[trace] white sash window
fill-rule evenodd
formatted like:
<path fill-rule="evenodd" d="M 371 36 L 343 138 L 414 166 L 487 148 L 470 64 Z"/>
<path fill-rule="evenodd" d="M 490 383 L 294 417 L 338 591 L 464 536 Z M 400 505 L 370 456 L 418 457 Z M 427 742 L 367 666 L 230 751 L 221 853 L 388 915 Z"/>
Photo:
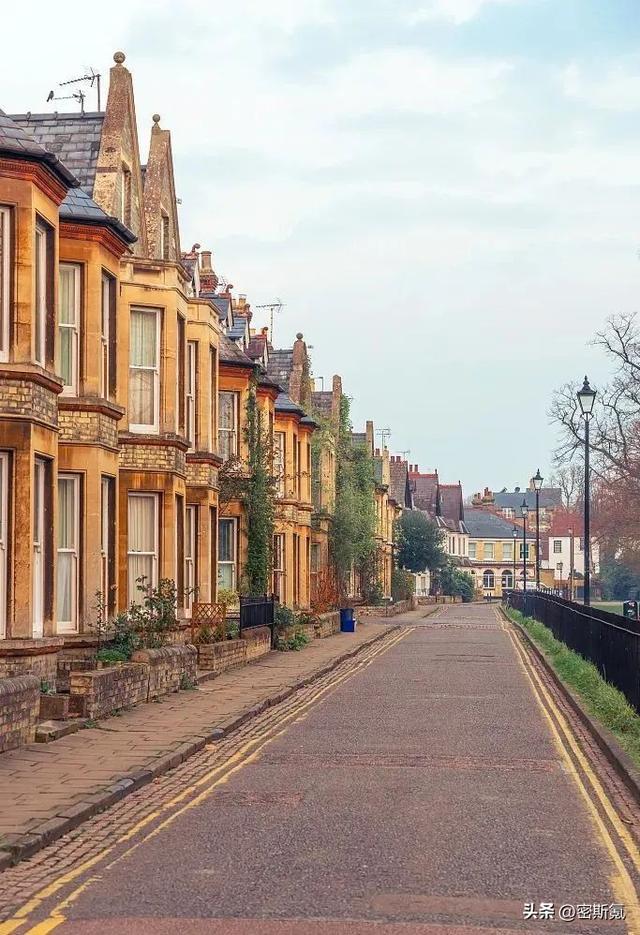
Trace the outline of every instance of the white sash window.
<path fill-rule="evenodd" d="M 132 309 L 130 321 L 129 411 L 129 427 L 132 432 L 158 433 L 159 427 L 160 367 L 160 312 L 154 309 Z"/>
<path fill-rule="evenodd" d="M 237 578 L 236 569 L 237 543 L 237 521 L 232 518 L 224 518 L 219 520 L 218 527 L 218 587 L 235 591 Z"/>
<path fill-rule="evenodd" d="M 196 424 L 197 402 L 197 342 L 190 340 L 187 344 L 187 369 L 186 402 L 186 432 L 190 450 L 196 449 Z"/>
<path fill-rule="evenodd" d="M 64 385 L 62 393 L 66 395 L 78 395 L 79 348 L 79 337 L 81 306 L 81 279 L 79 266 L 70 264 L 60 264 L 59 271 L 59 330 L 58 373 L 62 377 Z"/>
<path fill-rule="evenodd" d="M 238 398 L 238 392 L 219 392 L 219 447 L 223 460 L 226 461 L 238 454 L 238 415 L 239 411 Z"/>
<path fill-rule="evenodd" d="M 144 578 L 144 586 L 156 587 L 158 579 L 158 537 L 159 513 L 158 494 L 129 493 L 128 501 L 128 602 L 140 603 L 141 595 L 139 588 L 139 579 Z"/>
<path fill-rule="evenodd" d="M 276 493 L 278 497 L 284 497 L 285 495 L 286 436 L 284 432 L 274 432 L 274 473 L 276 480 Z"/>
<path fill-rule="evenodd" d="M 33 554 L 32 577 L 32 595 L 33 637 L 42 637 L 44 629 L 44 593 L 45 571 L 45 525 L 44 521 L 45 501 L 45 480 L 47 468 L 45 462 L 41 459 L 35 459 L 34 466 L 34 503 L 32 541 Z"/>
<path fill-rule="evenodd" d="M 34 353 L 35 361 L 42 366 L 45 366 L 46 358 L 46 334 L 48 295 L 48 273 L 47 266 L 49 233 L 43 224 L 37 223 L 35 231 L 35 294 Z"/>
<path fill-rule="evenodd" d="M 184 604 L 186 613 L 190 616 L 193 603 L 196 598 L 195 591 L 196 585 L 197 539 L 197 529 L 198 507 L 194 505 L 187 505 L 186 509 L 185 550 L 184 560 L 185 564 L 184 584 L 185 590 L 185 599 Z"/>
<path fill-rule="evenodd" d="M 76 475 L 59 474 L 58 479 L 58 538 L 57 561 L 57 629 L 59 633 L 77 632 L 78 628 L 79 543 L 80 535 L 80 478 Z"/>

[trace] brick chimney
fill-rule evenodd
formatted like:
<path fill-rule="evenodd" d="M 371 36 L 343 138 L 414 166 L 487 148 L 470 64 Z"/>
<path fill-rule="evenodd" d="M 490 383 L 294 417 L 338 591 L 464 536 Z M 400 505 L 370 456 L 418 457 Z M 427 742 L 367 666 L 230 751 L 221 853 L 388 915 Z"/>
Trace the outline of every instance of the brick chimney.
<path fill-rule="evenodd" d="M 200 254 L 200 291 L 206 293 L 214 293 L 217 287 L 219 280 L 212 267 L 212 252 L 204 249 Z"/>

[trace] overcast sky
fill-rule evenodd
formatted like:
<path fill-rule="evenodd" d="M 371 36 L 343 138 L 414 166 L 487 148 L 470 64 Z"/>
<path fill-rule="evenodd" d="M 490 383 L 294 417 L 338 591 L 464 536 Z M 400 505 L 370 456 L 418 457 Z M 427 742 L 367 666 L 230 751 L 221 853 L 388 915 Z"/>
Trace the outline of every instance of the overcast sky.
<path fill-rule="evenodd" d="M 3 8 L 3 54 L 0 60 L 0 106 L 8 112 L 44 111 L 47 91 L 91 65 L 107 76 L 114 50 L 123 49 L 133 76 L 144 161 L 153 112 L 172 133 L 183 250 L 195 242 L 213 250 L 216 269 L 255 305 L 281 299 L 286 305 L 276 320 L 275 344 L 290 344 L 299 330 L 312 346 L 314 372 L 325 377 L 340 372 L 358 429 L 368 417 L 391 432 L 390 447 L 426 469 L 439 468 L 442 481 L 462 480 L 467 495 L 480 488 L 523 485 L 539 465 L 547 476 L 555 433 L 546 416 L 553 387 L 589 372 L 596 383 L 606 377 L 606 364 L 587 341 L 609 313 L 638 309 L 640 230 L 640 4 L 635 0 L 177 0 L 113 0 L 107 5 L 38 2 Z"/>

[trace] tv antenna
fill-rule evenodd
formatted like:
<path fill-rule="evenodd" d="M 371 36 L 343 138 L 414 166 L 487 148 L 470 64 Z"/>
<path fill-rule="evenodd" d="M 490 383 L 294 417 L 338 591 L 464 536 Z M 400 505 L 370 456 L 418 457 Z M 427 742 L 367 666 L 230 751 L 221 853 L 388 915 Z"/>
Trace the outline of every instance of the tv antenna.
<path fill-rule="evenodd" d="M 58 87 L 63 87 L 87 81 L 92 89 L 95 83 L 97 91 L 97 110 L 101 112 L 101 75 L 94 70 L 93 67 L 88 67 L 84 75 L 76 78 L 65 81 L 59 83 Z M 75 99 L 80 101 L 81 107 L 81 112 L 84 113 L 84 100 L 86 96 L 82 90 L 79 90 L 73 94 L 67 97 L 57 97 L 52 90 L 46 101 L 68 99 Z"/>
<path fill-rule="evenodd" d="M 84 114 L 84 102 L 86 95 L 81 89 L 71 95 L 61 96 L 56 96 L 51 90 L 47 98 L 47 103 L 53 100 L 57 101 L 62 100 L 77 100 L 80 104 L 80 110 L 81 114 Z"/>
<path fill-rule="evenodd" d="M 410 448 L 406 450 L 402 450 L 398 453 L 403 456 L 403 460 L 406 460 L 408 456 L 411 452 Z"/>
<path fill-rule="evenodd" d="M 381 436 L 381 446 L 382 448 L 386 447 L 385 443 L 386 439 L 390 437 L 391 433 L 390 429 L 386 428 L 384 429 L 376 430 L 375 434 Z"/>
<path fill-rule="evenodd" d="M 270 313 L 270 321 L 269 336 L 272 347 L 274 344 L 274 314 L 279 313 L 284 306 L 284 304 L 277 296 L 273 303 L 269 303 L 255 306 L 258 309 L 269 309 Z"/>

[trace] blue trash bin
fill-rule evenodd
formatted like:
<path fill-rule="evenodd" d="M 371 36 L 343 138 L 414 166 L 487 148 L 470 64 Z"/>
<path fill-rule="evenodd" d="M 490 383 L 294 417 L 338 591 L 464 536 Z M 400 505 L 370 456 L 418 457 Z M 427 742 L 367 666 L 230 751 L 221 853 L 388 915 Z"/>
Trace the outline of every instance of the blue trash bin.
<path fill-rule="evenodd" d="M 340 628 L 342 632 L 355 632 L 356 626 L 356 622 L 353 608 L 342 608 L 340 611 Z"/>

